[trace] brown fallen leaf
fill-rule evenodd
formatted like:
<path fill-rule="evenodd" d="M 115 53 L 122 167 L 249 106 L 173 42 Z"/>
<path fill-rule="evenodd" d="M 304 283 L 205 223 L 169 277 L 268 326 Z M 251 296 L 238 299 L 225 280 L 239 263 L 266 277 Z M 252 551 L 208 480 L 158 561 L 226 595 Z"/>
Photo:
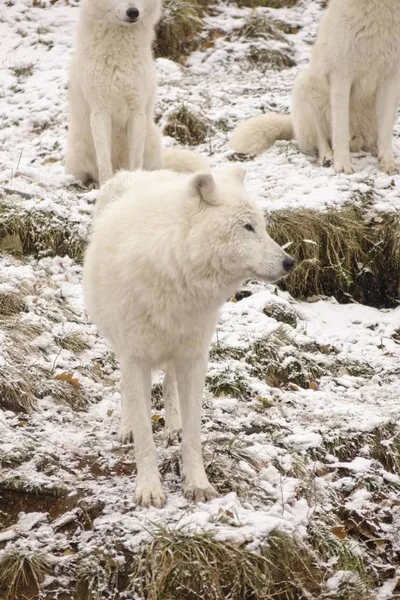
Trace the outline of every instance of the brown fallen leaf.
<path fill-rule="evenodd" d="M 325 354 L 330 354 L 332 349 L 332 347 L 330 345 L 326 344 L 320 346 L 321 352 Z"/>
<path fill-rule="evenodd" d="M 309 386 L 309 388 L 315 391 L 317 391 L 319 390 L 319 386 L 317 382 L 315 381 L 310 381 Z"/>
<path fill-rule="evenodd" d="M 336 526 L 331 529 L 331 533 L 340 539 L 345 539 L 347 538 L 347 534 L 346 530 L 343 525 L 340 525 Z"/>
<path fill-rule="evenodd" d="M 58 380 L 64 381 L 72 385 L 77 388 L 81 387 L 79 380 L 73 377 L 72 373 L 60 373 L 55 376 L 55 379 Z"/>

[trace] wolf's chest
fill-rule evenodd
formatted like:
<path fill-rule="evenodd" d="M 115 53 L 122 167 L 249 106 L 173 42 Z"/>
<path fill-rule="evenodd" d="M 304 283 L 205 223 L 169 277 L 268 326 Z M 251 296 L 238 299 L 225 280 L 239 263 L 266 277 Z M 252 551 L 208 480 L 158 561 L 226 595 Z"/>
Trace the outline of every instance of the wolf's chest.
<path fill-rule="evenodd" d="M 383 14 L 373 13 L 367 18 L 354 23 L 352 28 L 353 32 L 352 48 L 354 61 L 362 71 L 369 71 L 372 69 L 383 76 L 390 73 L 400 70 L 400 15 L 393 15 L 389 12 L 383 10 Z"/>

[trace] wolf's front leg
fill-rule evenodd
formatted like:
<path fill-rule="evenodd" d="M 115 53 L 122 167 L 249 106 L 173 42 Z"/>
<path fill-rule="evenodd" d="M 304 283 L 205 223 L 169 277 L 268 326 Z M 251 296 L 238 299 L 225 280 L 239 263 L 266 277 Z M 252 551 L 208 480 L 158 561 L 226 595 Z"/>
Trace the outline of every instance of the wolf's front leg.
<path fill-rule="evenodd" d="M 133 438 L 135 449 L 135 454 L 137 473 L 135 497 L 138 504 L 144 506 L 154 506 L 161 509 L 165 504 L 165 496 L 162 489 L 160 477 L 157 465 L 156 450 L 152 434 L 151 417 L 151 367 L 143 362 L 131 357 L 124 357 L 121 361 L 122 389 L 122 403 L 121 426 L 119 434 L 120 441 L 124 442 L 129 441 Z"/>
<path fill-rule="evenodd" d="M 331 125 L 332 129 L 332 141 L 334 161 L 334 168 L 337 173 L 343 172 L 347 174 L 353 173 L 354 171 L 351 165 L 350 154 L 350 132 L 349 113 L 351 85 L 351 79 L 336 73 L 332 73 L 330 81 L 331 117 L 332 121 Z"/>
<path fill-rule="evenodd" d="M 103 185 L 113 174 L 111 152 L 112 123 L 111 118 L 111 114 L 109 111 L 96 109 L 91 112 L 90 120 L 91 128 L 95 150 L 99 177 L 99 186 Z"/>
<path fill-rule="evenodd" d="M 393 128 L 397 112 L 399 100 L 399 81 L 398 77 L 390 77 L 385 80 L 378 90 L 376 102 L 376 110 L 378 126 L 378 154 L 379 168 L 390 175 L 392 175 L 398 172 L 393 153 L 392 142 Z"/>
<path fill-rule="evenodd" d="M 168 442 L 173 441 L 173 439 L 180 436 L 182 428 L 181 412 L 180 410 L 178 390 L 174 365 L 171 361 L 167 366 L 163 384 L 163 394 L 165 413 L 165 436 Z"/>
<path fill-rule="evenodd" d="M 128 119 L 127 128 L 127 132 L 129 152 L 129 170 L 139 170 L 143 168 L 146 134 L 146 126 L 147 120 L 144 111 L 131 111 Z"/>
<path fill-rule="evenodd" d="M 175 365 L 182 418 L 182 451 L 183 473 L 183 485 L 185 497 L 191 501 L 206 501 L 218 496 L 217 492 L 208 480 L 203 463 L 201 440 L 201 419 L 202 401 L 207 365 L 207 353 L 196 356 L 181 356 L 181 360 L 177 360 Z"/>

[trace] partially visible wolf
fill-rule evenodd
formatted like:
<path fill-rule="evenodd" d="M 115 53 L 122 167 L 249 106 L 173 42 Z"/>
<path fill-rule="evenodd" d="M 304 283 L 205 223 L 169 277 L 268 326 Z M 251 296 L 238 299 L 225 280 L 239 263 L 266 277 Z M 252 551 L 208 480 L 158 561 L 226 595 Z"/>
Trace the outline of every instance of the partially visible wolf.
<path fill-rule="evenodd" d="M 153 120 L 157 86 L 156 72 L 152 51 L 155 26 L 161 15 L 161 0 L 81 0 L 76 49 L 71 63 L 69 90 L 69 124 L 66 160 L 66 172 L 73 175 L 84 183 L 91 179 L 102 184 L 119 169 L 142 169 L 151 170 L 166 167 L 185 171 L 202 169 L 206 166 L 203 159 L 188 151 L 170 149 L 163 152 L 161 144 L 161 135 Z"/>
<path fill-rule="evenodd" d="M 330 0 L 329 5 L 322 18 L 308 69 L 298 74 L 294 84 L 291 115 L 267 114 L 252 118 L 240 124 L 232 135 L 231 144 L 235 151 L 247 154 L 259 154 L 281 139 L 296 139 L 300 149 L 306 153 L 318 155 L 321 164 L 330 165 L 332 161 L 336 172 L 353 173 L 349 151 L 367 151 L 378 156 L 380 169 L 392 175 L 397 172 L 392 146 L 392 133 L 400 97 L 400 0 Z"/>
<path fill-rule="evenodd" d="M 166 364 L 166 373 L 163 388 L 167 427 L 170 432 L 182 429 L 183 484 L 185 496 L 190 500 L 205 501 L 215 496 L 216 492 L 209 482 L 203 465 L 201 439 L 201 410 L 210 341 L 216 325 L 219 308 L 237 289 L 246 278 L 274 281 L 286 275 L 294 265 L 294 260 L 267 235 L 262 211 L 248 196 L 243 186 L 244 169 L 232 166 L 214 173 L 183 174 L 165 170 L 120 172 L 102 187 L 97 201 L 93 232 L 85 257 L 83 275 L 85 301 L 90 316 L 113 346 L 121 366 L 122 415 L 119 439 L 124 442 L 134 440 L 137 469 L 136 500 L 141 505 L 164 506 L 165 498 L 160 480 L 151 425 L 151 370 Z"/>

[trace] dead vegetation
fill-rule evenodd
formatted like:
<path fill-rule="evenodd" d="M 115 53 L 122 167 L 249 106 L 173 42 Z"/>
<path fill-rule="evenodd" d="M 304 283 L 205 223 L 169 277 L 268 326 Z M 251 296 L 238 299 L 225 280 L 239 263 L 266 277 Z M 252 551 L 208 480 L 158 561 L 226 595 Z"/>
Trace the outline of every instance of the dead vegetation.
<path fill-rule="evenodd" d="M 207 533 L 193 535 L 182 530 L 171 530 L 161 529 L 153 534 L 152 541 L 140 550 L 132 577 L 132 588 L 142 599 L 151 600 L 201 598 L 205 600 L 224 600 L 229 597 L 233 600 L 277 598 L 279 600 L 291 600 L 295 598 L 308 597 L 321 587 L 324 571 L 316 566 L 314 556 L 295 538 L 276 531 L 271 534 L 259 554 L 250 552 L 243 547 L 230 542 L 219 542 Z"/>
<path fill-rule="evenodd" d="M 221 345 L 214 345 L 210 354 L 210 360 L 218 360 L 223 362 L 209 371 L 206 381 L 209 391 L 215 396 L 225 396 L 240 399 L 249 399 L 255 396 L 249 385 L 248 375 L 264 381 L 272 388 L 291 389 L 301 388 L 305 389 L 318 388 L 318 380 L 324 376 L 346 373 L 355 376 L 370 377 L 371 369 L 368 364 L 337 357 L 335 348 L 314 343 L 300 343 L 293 334 L 293 329 L 297 324 L 297 316 L 288 309 L 277 304 L 270 304 L 265 309 L 265 313 L 283 323 L 272 332 L 258 339 L 246 349 L 238 348 L 231 348 Z"/>
<path fill-rule="evenodd" d="M 78 262 L 82 262 L 86 241 L 85 232 L 82 231 L 82 226 L 78 226 L 53 213 L 41 211 L 34 208 L 24 209 L 23 205 L 18 205 L 18 192 L 13 196 L 0 196 L 0 246 L 3 251 L 7 251 L 13 254 L 33 254 L 37 256 L 69 256 Z"/>
<path fill-rule="evenodd" d="M 352 299 L 358 302 L 376 306 L 392 306 L 396 304 L 400 286 L 400 218 L 398 214 L 388 213 L 374 217 L 369 214 L 368 205 L 364 206 L 359 202 L 352 202 L 341 208 L 330 208 L 324 211 L 316 211 L 308 209 L 275 211 L 268 215 L 268 229 L 272 237 L 281 245 L 288 244 L 288 252 L 297 259 L 298 265 L 283 284 L 294 297 L 301 298 L 322 294 L 335 297 L 340 301 L 348 301 Z"/>
<path fill-rule="evenodd" d="M 332 361 L 315 347 L 313 352 L 301 351 L 298 345 L 291 339 L 288 329 L 282 326 L 272 334 L 259 339 L 253 345 L 245 360 L 250 366 L 250 371 L 252 375 L 266 381 L 270 387 L 286 388 L 296 386 L 308 389 L 310 385 L 324 375 L 330 374 L 333 369 Z"/>
<path fill-rule="evenodd" d="M 32 409 L 35 403 L 36 387 L 36 379 L 33 372 L 28 369 L 22 373 L 20 369 L 15 368 L 12 364 L 8 364 L 0 368 L 0 409 L 12 411 L 18 413 L 20 412 L 27 413 Z"/>
<path fill-rule="evenodd" d="M 253 395 L 247 381 L 242 371 L 237 368 L 235 369 L 228 366 L 207 375 L 206 384 L 209 391 L 216 397 L 223 396 L 231 397 L 244 400 L 249 398 Z"/>
<path fill-rule="evenodd" d="M 32 76 L 34 68 L 34 64 L 28 64 L 30 65 L 20 66 L 16 66 L 11 69 L 13 74 L 19 79 L 23 79 Z"/>
<path fill-rule="evenodd" d="M 381 466 L 392 474 L 400 473 L 400 437 L 397 423 L 390 423 L 368 432 L 342 432 L 324 436 L 322 447 L 292 454 L 292 473 L 281 468 L 282 477 L 299 477 L 297 490 L 282 512 L 296 500 L 308 499 L 310 523 L 306 541 L 275 531 L 254 550 L 254 540 L 247 539 L 252 545 L 217 540 L 212 535 L 179 529 L 157 529 L 136 554 L 127 550 L 106 531 L 98 543 L 91 537 L 91 554 L 87 553 L 87 538 L 79 538 L 78 531 L 92 529 L 96 512 L 79 521 L 57 557 L 58 564 L 68 565 L 54 577 L 54 590 L 46 587 L 43 597 L 60 594 L 79 600 L 97 600 L 136 597 L 146 600 L 269 600 L 370 600 L 377 585 L 396 575 L 395 566 L 399 553 L 388 554 L 386 537 L 372 534 L 378 517 L 367 518 L 343 508 L 351 492 L 342 490 L 334 500 L 322 504 L 318 481 L 326 476 L 325 486 L 349 474 L 342 466 L 336 469 L 326 460 L 328 455 L 345 462 L 360 456 L 372 458 L 376 476 L 362 475 L 353 478 L 354 489 L 365 487 L 377 494 L 388 524 L 398 502 L 395 484 L 384 481 L 379 471 Z M 295 297 L 304 298 L 320 294 L 335 295 L 340 301 L 355 300 L 378 306 L 395 305 L 400 283 L 400 220 L 397 214 L 370 215 L 370 199 L 354 199 L 354 204 L 320 213 L 305 210 L 273 212 L 270 216 L 270 232 L 281 243 L 292 243 L 288 250 L 300 263 L 285 285 Z M 334 376 L 342 369 L 353 375 L 369 376 L 372 372 L 366 363 L 342 362 L 334 348 L 298 344 L 292 334 L 301 324 L 293 308 L 271 303 L 263 312 L 283 325 L 278 330 L 243 349 L 215 344 L 210 357 L 216 364 L 210 371 L 206 382 L 212 395 L 236 398 L 265 421 L 246 429 L 246 434 L 272 431 L 270 439 L 278 451 L 285 445 L 276 422 L 267 420 L 268 410 L 277 408 L 276 396 L 257 397 L 249 382 L 253 376 L 280 390 L 310 387 L 325 375 Z M 56 369 L 45 371 L 26 364 L 26 356 L 33 356 L 32 343 L 44 330 L 41 325 L 20 322 L 21 313 L 26 309 L 25 290 L 0 294 L 0 328 L 5 336 L 6 369 L 0 368 L 0 408 L 18 413 L 16 427 L 30 425 L 28 413 L 40 398 L 71 406 L 75 410 L 86 410 L 89 401 L 78 375 Z M 10 201 L 0 198 L 0 251 L 21 255 L 50 256 L 65 255 L 81 262 L 86 241 L 84 228 L 54 214 L 16 206 L 15 195 Z M 66 499 L 68 490 L 55 482 L 53 486 L 26 480 L 15 471 L 35 455 L 35 448 L 27 444 L 14 452 L 0 453 L 0 531 L 17 522 L 19 512 L 46 512 L 53 527 L 53 518 L 77 508 L 77 496 Z M 208 477 L 221 493 L 233 492 L 255 506 L 272 501 L 259 485 L 258 476 L 264 465 L 244 439 L 240 437 L 220 438 L 205 444 L 204 455 Z M 46 574 L 54 575 L 51 559 L 40 551 L 22 550 L 13 544 L 0 547 L 0 597 L 11 600 L 39 597 Z M 197 46 L 203 23 L 202 9 L 209 0 L 168 1 L 158 32 L 155 54 L 180 61 Z M 290 52 L 272 50 L 259 44 L 261 39 L 285 41 L 279 30 L 287 26 L 252 15 L 242 29 L 231 34 L 249 42 L 248 60 L 259 69 L 292 67 L 294 63 Z M 209 122 L 183 105 L 168 122 L 165 133 L 185 144 L 194 145 L 206 142 L 211 128 Z M 53 338 L 58 348 L 78 355 L 90 347 L 83 334 L 71 332 Z M 39 474 L 62 481 L 60 457 L 37 452 L 36 469 Z M 88 467 L 91 477 L 110 477 L 110 472 L 99 467 L 103 456 L 96 456 L 94 466 L 66 465 L 68 477 L 79 472 L 78 486 L 84 485 Z M 224 525 L 240 535 L 241 522 L 234 510 L 222 507 L 209 523 Z M 180 478 L 180 452 L 174 450 L 160 466 L 165 478 Z M 281 8 L 294 5 L 297 0 L 238 0 L 240 6 Z M 100 383 L 118 367 L 112 356 L 107 367 L 102 356 L 97 364 Z M 64 320 L 67 308 L 50 305 L 46 306 L 47 318 L 59 323 Z M 156 384 L 151 391 L 157 408 L 162 408 L 162 387 Z M 134 473 L 134 468 L 123 463 L 123 455 L 115 473 Z M 60 592 L 67 578 L 72 590 Z M 338 582 L 334 590 L 327 585 L 332 577 Z M 33 6 L 44 6 L 47 1 L 33 0 Z M 393 340 L 400 341 L 400 329 L 393 334 Z M 28 72 L 15 73 L 20 78 L 32 75 Z M 390 497 L 384 497 L 382 488 L 390 489 Z M 379 560 L 383 565 L 380 573 L 375 569 Z M 81 371 L 90 377 L 89 368 Z"/>
<path fill-rule="evenodd" d="M 236 4 L 240 7 L 247 7 L 254 8 L 258 7 L 269 8 L 282 8 L 291 7 L 297 4 L 298 0 L 236 0 Z"/>
<path fill-rule="evenodd" d="M 30 598 L 34 592 L 39 593 L 45 576 L 50 570 L 50 564 L 47 556 L 43 554 L 39 554 L 34 551 L 23 549 L 12 548 L 0 556 L 0 590 L 6 591 L 8 600 L 20 600 L 28 592 Z"/>
<path fill-rule="evenodd" d="M 229 40 L 246 39 L 244 40 L 259 39 L 274 39 L 286 43 L 286 38 L 276 25 L 275 21 L 268 16 L 257 11 L 253 11 L 246 19 L 245 24 L 239 28 L 234 29 L 232 32 L 227 38 Z"/>
<path fill-rule="evenodd" d="M 79 353 L 85 350 L 90 348 L 90 345 L 82 337 L 79 333 L 71 333 L 61 336 L 57 337 L 55 341 L 62 349 L 65 349 L 73 353 Z"/>
<path fill-rule="evenodd" d="M 254 10 L 245 20 L 245 24 L 240 27 L 233 30 L 226 38 L 229 42 L 239 40 L 248 44 L 246 52 L 246 58 L 251 68 L 255 68 L 262 71 L 267 69 L 280 70 L 295 66 L 292 49 L 282 31 L 282 26 L 267 15 Z M 279 42 L 282 48 L 270 48 L 269 42 L 272 40 Z"/>
<path fill-rule="evenodd" d="M 235 491 L 240 497 L 246 497 L 256 492 L 257 485 L 256 476 L 265 465 L 255 454 L 250 451 L 251 443 L 247 443 L 238 437 L 226 438 L 221 437 L 205 445 L 203 453 L 207 475 L 211 483 L 215 486 L 219 493 L 223 494 Z M 235 520 L 233 516 L 229 522 L 226 515 L 222 515 L 218 521 L 220 522 L 225 520 L 231 524 L 235 525 Z M 260 493 L 265 498 L 265 493 Z M 246 465 L 245 469 L 242 465 Z"/>
<path fill-rule="evenodd" d="M 175 61 L 183 61 L 185 57 L 194 49 L 194 43 L 203 26 L 203 13 L 202 6 L 207 2 L 199 2 L 195 0 L 165 0 L 163 8 L 163 13 L 156 31 L 156 39 L 154 47 L 155 57 L 165 57 Z"/>
<path fill-rule="evenodd" d="M 78 557 L 76 575 L 76 588 L 75 588 L 77 600 L 102 600 L 105 596 L 114 598 L 118 597 L 118 590 L 122 587 L 121 574 L 124 570 L 122 562 L 116 561 L 114 557 L 106 552 L 102 552 L 98 549 L 94 554 L 89 554 L 83 553 Z"/>
<path fill-rule="evenodd" d="M 209 122 L 203 117 L 190 110 L 183 104 L 179 108 L 168 115 L 166 124 L 163 131 L 164 135 L 173 137 L 182 144 L 187 145 L 198 145 L 206 141 L 210 128 Z"/>
<path fill-rule="evenodd" d="M 268 214 L 268 229 L 272 237 L 281 245 L 288 244 L 288 250 L 298 261 L 297 267 L 281 285 L 295 297 L 301 299 L 317 295 L 333 296 L 344 302 L 352 300 L 377 307 L 388 307 L 396 305 L 400 287 L 400 216 L 396 213 L 370 214 L 372 192 L 361 198 L 356 198 L 341 208 L 329 208 L 324 211 L 305 209 L 273 211 Z M 78 262 L 82 261 L 87 239 L 81 227 L 76 227 L 58 216 L 33 209 L 28 211 L 16 208 L 14 199 L 4 198 L 0 200 L 0 243 L 12 239 L 14 243 L 2 248 L 12 253 L 40 256 L 69 256 Z M 210 131 L 210 123 L 183 105 L 168 116 L 164 134 L 174 136 L 180 143 L 192 145 L 205 142 Z M 23 298 L 3 297 L 4 310 L 23 309 Z"/>
<path fill-rule="evenodd" d="M 247 53 L 247 60 L 252 68 L 259 70 L 264 70 L 271 69 L 279 71 L 288 68 L 295 67 L 296 63 L 290 53 L 279 50 L 260 47 L 255 45 L 251 45 Z"/>
<path fill-rule="evenodd" d="M 334 455 L 339 461 L 350 462 L 359 456 L 361 449 L 364 457 L 368 457 L 377 461 L 388 471 L 394 473 L 400 473 L 400 430 L 396 423 L 390 422 L 383 426 L 377 427 L 368 432 L 348 432 L 333 434 L 325 438 L 323 447 L 315 451 L 315 457 L 321 457 L 327 453 Z"/>
<path fill-rule="evenodd" d="M 25 309 L 26 305 L 25 303 L 24 294 L 17 292 L 13 292 L 8 293 L 4 292 L 0 292 L 0 317 L 8 317 L 17 314 L 21 312 Z"/>

